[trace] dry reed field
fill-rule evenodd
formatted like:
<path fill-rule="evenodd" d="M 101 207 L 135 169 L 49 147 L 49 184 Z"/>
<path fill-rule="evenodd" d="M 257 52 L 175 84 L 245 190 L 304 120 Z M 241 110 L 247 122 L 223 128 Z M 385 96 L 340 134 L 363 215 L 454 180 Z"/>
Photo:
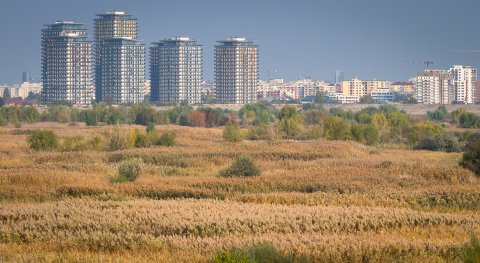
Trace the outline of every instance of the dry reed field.
<path fill-rule="evenodd" d="M 30 130 L 50 128 L 62 139 L 73 136 L 94 136 L 109 127 L 69 126 L 65 124 L 39 123 L 18 128 L 0 127 L 0 262 L 212 262 L 214 255 L 222 250 L 267 242 L 281 251 L 304 255 L 316 262 L 460 262 L 462 249 L 471 234 L 480 234 L 480 181 L 473 173 L 458 166 L 461 153 L 430 152 L 367 146 L 348 141 L 327 141 L 323 139 L 307 141 L 244 141 L 232 144 L 222 140 L 222 129 L 193 128 L 168 125 L 156 127 L 159 132 L 176 131 L 178 144 L 173 147 L 155 147 L 117 151 L 35 152 L 29 149 L 25 139 Z M 259 177 L 227 178 L 218 176 L 219 172 L 230 165 L 235 157 L 249 154 L 263 171 Z M 135 182 L 113 183 L 120 161 L 138 157 L 144 161 L 143 171 Z M 144 130 L 143 126 L 123 125 L 121 129 L 129 130 L 135 127 Z"/>

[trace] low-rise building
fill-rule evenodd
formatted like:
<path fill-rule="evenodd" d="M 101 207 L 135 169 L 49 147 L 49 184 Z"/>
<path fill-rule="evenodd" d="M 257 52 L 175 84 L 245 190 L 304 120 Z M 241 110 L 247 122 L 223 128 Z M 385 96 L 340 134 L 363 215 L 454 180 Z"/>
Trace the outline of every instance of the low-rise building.
<path fill-rule="evenodd" d="M 364 81 L 357 78 L 347 81 L 343 81 L 342 84 L 342 91 L 343 95 L 348 96 L 353 96 L 362 97 L 366 95 L 370 94 L 371 91 L 384 88 L 388 88 L 389 84 L 387 81 L 371 80 Z"/>
<path fill-rule="evenodd" d="M 376 90 L 372 90 L 370 94 L 375 103 L 393 103 L 395 100 L 395 92 L 389 89 L 378 89 Z"/>
<path fill-rule="evenodd" d="M 347 104 L 358 103 L 359 101 L 359 97 L 357 96 L 345 95 L 341 93 L 328 93 L 326 96 L 327 103 L 343 104 Z"/>

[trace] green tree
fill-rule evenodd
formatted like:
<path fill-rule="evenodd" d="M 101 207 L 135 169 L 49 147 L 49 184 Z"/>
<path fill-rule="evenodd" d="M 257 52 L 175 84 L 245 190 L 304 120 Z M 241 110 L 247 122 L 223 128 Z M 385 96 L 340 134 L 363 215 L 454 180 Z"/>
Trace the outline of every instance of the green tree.
<path fill-rule="evenodd" d="M 297 112 L 294 106 L 286 105 L 281 110 L 279 114 L 279 116 L 280 124 L 279 122 L 281 132 L 283 133 L 286 138 L 292 138 L 298 135 L 300 131 L 300 117 L 301 117 Z"/>
<path fill-rule="evenodd" d="M 375 126 L 371 125 L 367 125 L 364 130 L 364 135 L 365 143 L 368 145 L 373 145 L 378 143 L 379 139 L 379 132 L 377 128 Z"/>
<path fill-rule="evenodd" d="M 3 107 L 5 104 L 4 98 L 0 97 L 0 107 Z"/>
<path fill-rule="evenodd" d="M 349 123 L 345 120 L 340 119 L 342 118 L 329 116 L 325 121 L 324 124 L 324 134 L 327 139 L 332 140 L 348 140 L 352 138 L 351 130 L 349 126 Z"/>

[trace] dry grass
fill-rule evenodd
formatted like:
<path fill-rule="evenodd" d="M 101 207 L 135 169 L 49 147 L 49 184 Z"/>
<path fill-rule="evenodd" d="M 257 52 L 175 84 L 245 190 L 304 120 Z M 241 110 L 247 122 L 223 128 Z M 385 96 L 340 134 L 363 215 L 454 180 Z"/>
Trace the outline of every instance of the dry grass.
<path fill-rule="evenodd" d="M 317 141 L 255 142 L 228 143 L 223 141 L 221 129 L 190 128 L 175 126 L 157 126 L 158 132 L 176 130 L 179 146 L 107 152 L 86 151 L 80 152 L 34 152 L 29 150 L 25 140 L 27 131 L 40 128 L 53 128 L 60 138 L 78 135 L 92 136 L 107 128 L 40 123 L 19 129 L 0 127 L 0 261 L 115 261 L 206 262 L 220 249 L 245 246 L 264 241 L 270 242 L 281 250 L 310 255 L 317 261 L 339 260 L 346 261 L 459 261 L 459 247 L 468 239 L 468 233 L 480 231 L 480 182 L 472 173 L 457 166 L 460 154 L 368 147 L 351 142 Z M 241 155 L 252 155 L 262 170 L 262 175 L 254 178 L 221 178 L 217 173 L 229 165 L 234 158 Z M 112 184 L 110 179 L 116 175 L 118 162 L 131 157 L 141 158 L 145 163 L 144 173 L 133 183 Z M 125 126 L 121 129 L 130 129 L 135 126 Z"/>

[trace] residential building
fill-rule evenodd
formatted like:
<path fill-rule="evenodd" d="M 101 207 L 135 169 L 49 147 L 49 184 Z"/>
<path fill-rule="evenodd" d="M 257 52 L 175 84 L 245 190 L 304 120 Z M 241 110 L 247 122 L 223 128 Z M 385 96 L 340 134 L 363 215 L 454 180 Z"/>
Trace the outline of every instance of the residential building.
<path fill-rule="evenodd" d="M 426 104 L 449 104 L 453 102 L 455 96 L 453 82 L 453 78 L 452 74 L 445 70 L 440 70 L 428 69 L 423 72 L 419 73 L 415 78 L 415 97 L 419 103 Z"/>
<path fill-rule="evenodd" d="M 98 14 L 94 21 L 94 30 L 95 64 L 95 90 L 96 100 L 101 101 L 105 99 L 102 97 L 103 91 L 106 87 L 104 87 L 104 82 L 102 79 L 102 60 L 101 47 L 107 39 L 120 38 L 128 38 L 133 40 L 137 39 L 137 20 L 130 15 L 122 11 L 111 11 L 104 14 Z M 136 74 L 141 74 L 141 72 L 137 72 Z"/>
<path fill-rule="evenodd" d="M 201 90 L 203 78 L 203 48 L 197 41 L 186 37 L 174 37 L 153 44 L 150 50 L 150 71 L 152 84 L 151 101 L 162 103 L 177 103 L 182 101 L 186 101 L 190 104 L 196 104 L 201 102 Z"/>
<path fill-rule="evenodd" d="M 359 97 L 357 96 L 345 95 L 341 93 L 329 93 L 326 95 L 326 99 L 327 103 L 340 104 L 347 104 L 358 103 L 359 101 Z"/>
<path fill-rule="evenodd" d="M 411 82 L 395 82 L 390 85 L 391 90 L 395 92 L 403 93 L 412 94 L 414 93 L 414 89 L 415 83 Z"/>
<path fill-rule="evenodd" d="M 87 40 L 87 32 L 83 24 L 67 21 L 57 21 L 56 23 L 45 26 L 42 30 L 42 38 L 41 42 L 42 48 L 42 79 L 43 83 L 42 94 L 42 103 L 46 104 L 56 102 L 68 102 L 81 105 L 90 104 L 94 96 L 94 89 L 92 75 L 91 46 L 91 42 Z"/>
<path fill-rule="evenodd" d="M 253 41 L 242 37 L 233 37 L 222 41 L 218 41 L 219 44 L 215 46 L 215 74 L 216 96 L 217 103 L 245 104 L 256 101 L 256 94 L 259 77 L 258 58 L 258 46 L 253 43 Z"/>
<path fill-rule="evenodd" d="M 342 84 L 342 93 L 347 96 L 355 96 L 359 97 L 359 98 L 364 96 L 370 94 L 371 91 L 383 88 L 387 88 L 389 85 L 389 83 L 385 81 L 371 80 L 365 81 L 357 79 L 359 78 L 354 78 L 354 79 L 347 81 L 343 81 Z"/>
<path fill-rule="evenodd" d="M 470 104 L 475 103 L 476 93 L 477 73 L 477 69 L 473 68 L 469 66 L 458 65 L 454 65 L 453 67 L 449 69 L 449 73 L 451 73 L 453 77 L 454 93 L 454 102 L 461 103 Z"/>
<path fill-rule="evenodd" d="M 395 100 L 395 95 L 394 91 L 385 88 L 381 88 L 381 89 L 372 90 L 370 94 L 375 103 L 393 103 Z"/>
<path fill-rule="evenodd" d="M 100 55 L 102 59 L 101 68 L 97 73 L 100 73 L 101 85 L 101 89 L 99 93 L 101 100 L 110 104 L 135 103 L 141 103 L 144 99 L 145 74 L 144 70 L 145 60 L 145 47 L 139 41 L 128 38 L 111 38 L 103 41 L 103 43 L 100 47 Z"/>

